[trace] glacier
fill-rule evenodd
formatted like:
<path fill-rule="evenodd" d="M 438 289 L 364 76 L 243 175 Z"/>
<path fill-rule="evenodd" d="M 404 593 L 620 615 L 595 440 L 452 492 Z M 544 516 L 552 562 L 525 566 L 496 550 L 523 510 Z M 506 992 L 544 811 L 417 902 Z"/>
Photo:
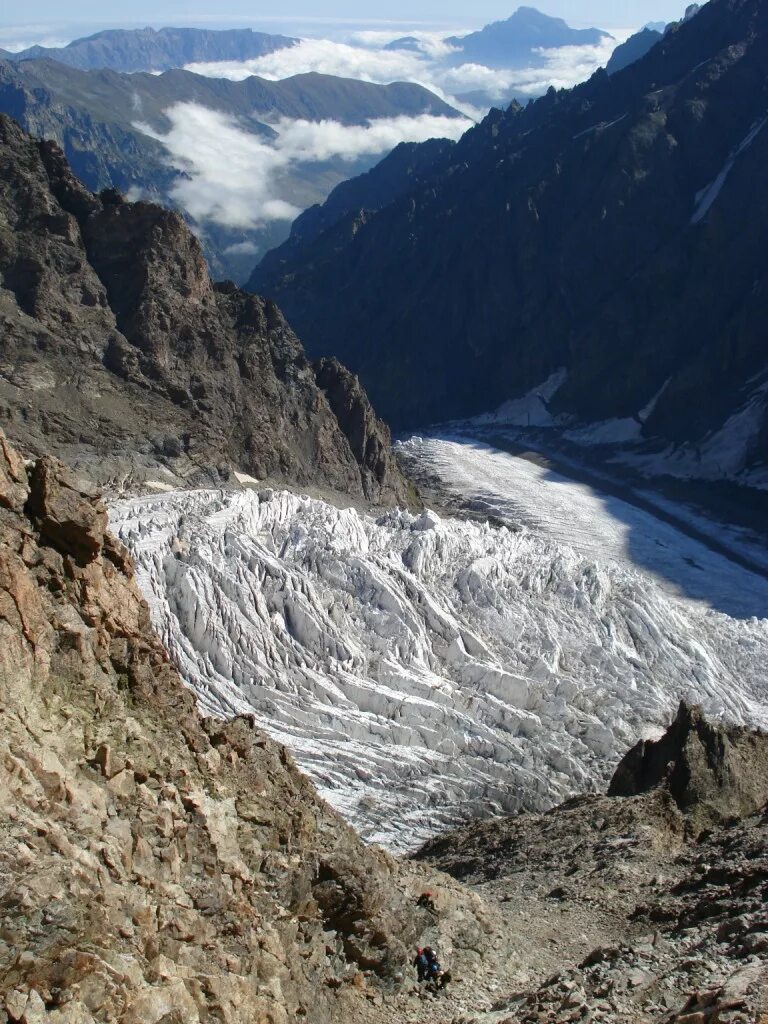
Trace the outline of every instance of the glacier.
<path fill-rule="evenodd" d="M 630 514 L 571 481 L 536 479 L 529 463 L 478 444 L 413 438 L 407 452 L 468 496 L 482 492 L 490 521 L 393 511 L 375 517 L 288 492 L 270 490 L 174 492 L 116 501 L 110 509 L 112 527 L 131 552 L 157 629 L 205 714 L 251 714 L 261 728 L 286 745 L 323 794 L 365 837 L 398 852 L 412 850 L 431 835 L 471 817 L 549 807 L 567 796 L 604 786 L 617 760 L 636 739 L 666 725 L 681 697 L 699 702 L 714 716 L 768 726 L 768 619 L 768 583 L 644 512 L 633 526 L 662 568 L 667 558 L 690 570 L 691 580 L 673 583 L 649 561 L 640 567 L 626 538 Z M 719 611 L 692 583 L 702 572 L 724 590 L 734 614 Z"/>

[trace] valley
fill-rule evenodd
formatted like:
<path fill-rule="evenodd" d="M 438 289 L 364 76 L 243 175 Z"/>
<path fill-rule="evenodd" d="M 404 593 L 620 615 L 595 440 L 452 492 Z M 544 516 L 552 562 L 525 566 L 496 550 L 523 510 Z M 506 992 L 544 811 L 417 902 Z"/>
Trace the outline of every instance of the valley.
<path fill-rule="evenodd" d="M 593 0 L 495 12 L 414 5 L 407 18 L 375 6 L 345 23 L 334 0 L 299 38 L 299 18 L 269 5 L 231 15 L 191 0 L 182 26 L 160 26 L 173 5 L 136 6 L 92 36 L 56 36 L 34 0 L 0 43 L 0 1024 L 768 1024 L 768 366 L 765 347 L 768 0 L 714 0 L 682 10 L 667 0 L 637 10 Z M 83 25 L 90 0 L 72 0 Z"/>

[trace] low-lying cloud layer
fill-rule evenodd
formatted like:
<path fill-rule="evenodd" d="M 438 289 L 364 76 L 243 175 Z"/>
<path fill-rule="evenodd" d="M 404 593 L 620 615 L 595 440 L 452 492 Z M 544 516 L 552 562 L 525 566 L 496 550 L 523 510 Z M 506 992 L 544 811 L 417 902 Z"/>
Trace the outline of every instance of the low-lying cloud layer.
<path fill-rule="evenodd" d="M 293 220 L 301 210 L 294 204 L 291 176 L 309 165 L 332 161 L 352 162 L 364 157 L 384 155 L 402 141 L 417 142 L 436 137 L 458 138 L 469 125 L 467 120 L 429 115 L 377 119 L 360 126 L 347 126 L 335 121 L 281 120 L 270 125 L 261 137 L 242 127 L 234 117 L 191 103 L 179 103 L 165 112 L 172 126 L 164 135 L 139 122 L 134 127 L 165 144 L 172 164 L 183 172 L 173 187 L 171 197 L 199 224 L 211 223 L 232 229 L 256 230 L 272 222 Z"/>
<path fill-rule="evenodd" d="M 378 32 L 359 32 L 346 43 L 323 39 L 304 39 L 297 46 L 244 62 L 203 63 L 190 65 L 188 69 L 210 77 L 223 77 L 238 81 L 253 75 L 270 80 L 279 80 L 307 72 L 316 72 L 384 84 L 399 81 L 417 82 L 470 116 L 480 117 L 482 109 L 461 100 L 462 95 L 480 91 L 492 101 L 502 102 L 511 95 L 536 96 L 552 85 L 564 88 L 578 84 L 607 62 L 615 47 L 628 33 L 621 34 L 616 38 L 605 37 L 597 46 L 571 46 L 558 49 L 537 51 L 531 67 L 499 70 L 473 63 L 456 64 L 446 60 L 454 51 L 445 43 L 443 34 L 421 32 L 414 34 L 418 49 L 387 50 L 386 45 L 396 37 L 394 33 Z"/>

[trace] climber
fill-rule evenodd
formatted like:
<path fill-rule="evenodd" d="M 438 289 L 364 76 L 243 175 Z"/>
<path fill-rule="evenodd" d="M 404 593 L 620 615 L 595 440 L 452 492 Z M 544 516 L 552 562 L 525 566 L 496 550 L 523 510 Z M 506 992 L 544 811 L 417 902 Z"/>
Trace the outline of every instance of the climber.
<path fill-rule="evenodd" d="M 439 962 L 435 951 L 430 947 L 424 947 L 423 954 L 427 962 L 427 977 L 426 975 L 427 988 L 435 992 L 445 988 L 451 979 L 451 973 L 443 971 Z"/>
<path fill-rule="evenodd" d="M 428 891 L 425 891 L 418 897 L 417 906 L 421 908 L 426 909 L 433 913 L 437 911 L 432 892 Z"/>
<path fill-rule="evenodd" d="M 416 957 L 413 964 L 417 972 L 418 983 L 421 983 L 427 980 L 429 972 L 429 961 L 426 955 L 425 956 L 426 951 L 418 947 Z"/>

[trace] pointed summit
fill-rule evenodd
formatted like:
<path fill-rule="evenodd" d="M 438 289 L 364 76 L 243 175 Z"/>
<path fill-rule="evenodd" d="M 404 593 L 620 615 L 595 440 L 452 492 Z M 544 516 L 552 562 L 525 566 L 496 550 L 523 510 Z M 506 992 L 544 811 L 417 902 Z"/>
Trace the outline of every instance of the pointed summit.
<path fill-rule="evenodd" d="M 458 51 L 457 58 L 461 63 L 476 62 L 491 67 L 506 68 L 519 67 L 539 63 L 542 59 L 537 50 L 552 49 L 575 45 L 599 45 L 609 34 L 595 28 L 581 30 L 573 29 L 562 19 L 549 16 L 532 7 L 522 5 L 508 19 L 489 24 L 479 31 L 463 36 L 453 36 L 446 41 Z"/>

